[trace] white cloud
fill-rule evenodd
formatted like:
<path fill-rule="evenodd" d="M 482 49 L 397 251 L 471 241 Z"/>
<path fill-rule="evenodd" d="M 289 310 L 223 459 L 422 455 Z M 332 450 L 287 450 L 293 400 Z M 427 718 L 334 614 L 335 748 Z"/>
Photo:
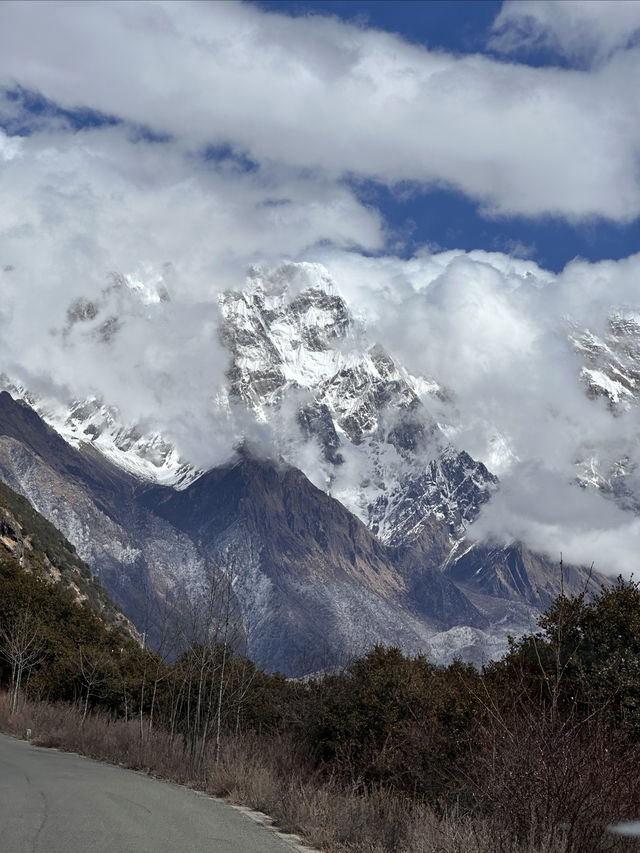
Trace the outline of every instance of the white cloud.
<path fill-rule="evenodd" d="M 557 556 L 562 551 L 568 561 L 592 563 L 603 572 L 633 571 L 640 541 L 640 524 L 634 514 L 618 508 L 595 491 L 584 490 L 576 484 L 576 462 L 594 455 L 609 463 L 626 456 L 628 471 L 640 465 L 640 409 L 636 407 L 614 418 L 604 399 L 589 400 L 580 378 L 581 359 L 574 351 L 567 334 L 574 328 L 602 331 L 611 312 L 637 306 L 637 282 L 640 277 L 640 256 L 594 264 L 576 260 L 558 275 L 540 269 L 534 262 L 486 252 L 424 254 L 407 261 L 391 257 L 375 259 L 335 251 L 324 253 L 322 259 L 340 286 L 374 330 L 370 331 L 412 374 L 434 377 L 453 393 L 453 405 L 426 398 L 425 405 L 441 423 L 448 424 L 453 440 L 500 476 L 501 492 L 484 510 L 472 534 L 504 541 L 521 540 L 533 549 Z"/>
<path fill-rule="evenodd" d="M 414 258 L 366 257 L 353 247 L 379 254 L 385 247 L 381 214 L 359 202 L 342 179 L 346 175 L 458 187 L 491 214 L 558 215 L 574 220 L 600 215 L 624 222 L 640 214 L 640 118 L 635 90 L 640 54 L 621 34 L 634 27 L 615 6 L 596 45 L 591 24 L 580 30 L 580 49 L 591 44 L 598 61 L 591 71 L 533 68 L 480 56 L 458 57 L 408 44 L 398 37 L 321 17 L 295 19 L 238 3 L 0 3 L 0 84 L 36 90 L 65 108 L 87 107 L 120 117 L 124 123 L 72 132 L 64 118 L 32 114 L 10 97 L 0 98 L 0 114 L 9 126 L 25 128 L 24 137 L 0 135 L 0 333 L 5 369 L 43 388 L 82 396 L 99 390 L 130 419 L 161 427 L 200 466 L 222 460 L 240 434 L 269 447 L 271 434 L 240 411 L 222 416 L 214 403 L 228 358 L 216 340 L 217 292 L 242 285 L 248 264 L 303 258 L 322 261 L 376 338 L 413 373 L 437 378 L 454 392 L 454 408 L 433 403 L 435 416 L 449 423 L 460 445 L 499 470 L 504 490 L 482 517 L 483 530 L 598 563 L 598 568 L 628 567 L 637 548 L 637 520 L 571 485 L 576 457 L 584 447 L 627 446 L 638 464 L 638 409 L 614 419 L 602 401 L 587 400 L 579 381 L 580 362 L 565 340 L 569 318 L 581 327 L 601 326 L 612 307 L 636 307 L 640 256 L 592 265 L 577 260 L 556 276 L 529 260 L 483 251 L 420 252 Z M 566 15 L 593 13 L 518 4 L 534 12 L 542 35 L 568 54 L 574 50 Z M 147 300 L 128 290 L 104 294 L 112 271 L 169 291 L 172 302 Z M 67 307 L 80 296 L 99 304 L 99 315 L 68 329 Z M 257 164 L 249 171 L 238 159 L 204 160 L 203 150 L 222 143 Z M 503 39 L 520 25 L 516 7 L 507 4 L 498 22 Z M 279 428 L 299 443 L 292 410 L 284 408 Z M 120 326 L 109 342 L 100 341 L 100 328 L 113 317 Z M 317 447 L 298 447 L 308 469 L 316 465 Z M 156 143 L 131 129 L 135 123 L 167 137 Z M 356 453 L 346 459 L 344 477 L 358 470 Z"/>
<path fill-rule="evenodd" d="M 9 161 L 20 155 L 22 147 L 21 140 L 19 137 L 13 137 L 9 136 L 0 129 L 0 160 Z"/>
<path fill-rule="evenodd" d="M 347 247 L 356 244 L 375 250 L 382 245 L 379 214 L 360 205 L 347 189 L 316 176 L 271 178 L 260 172 L 239 173 L 194 159 L 190 151 L 175 143 L 132 143 L 123 128 L 85 130 L 75 134 L 38 134 L 21 139 L 21 155 L 0 168 L 0 248 L 2 262 L 15 264 L 17 274 L 40 280 L 38 286 L 69 291 L 86 289 L 88 280 L 101 287 L 107 271 L 133 272 L 140 264 L 173 261 L 181 276 L 181 288 L 198 294 L 226 284 L 219 279 L 230 270 L 241 281 L 245 264 L 253 260 L 271 260 L 301 253 L 321 239 Z"/>
<path fill-rule="evenodd" d="M 191 145 L 230 142 L 265 166 L 320 171 L 331 180 L 352 172 L 391 184 L 403 180 L 456 187 L 480 203 L 487 214 L 560 215 L 574 220 L 598 215 L 625 222 L 640 214 L 640 183 L 636 165 L 640 138 L 634 82 L 640 69 L 640 52 L 626 51 L 623 62 L 611 62 L 590 73 L 525 67 L 477 55 L 459 57 L 409 44 L 397 36 L 318 16 L 294 18 L 238 3 L 53 3 L 5 2 L 0 33 L 0 81 L 38 91 L 67 108 L 87 106 L 186 140 Z"/>
<path fill-rule="evenodd" d="M 493 25 L 494 35 L 489 44 L 496 50 L 512 53 L 524 50 L 546 48 L 572 60 L 588 65 L 600 63 L 617 51 L 626 48 L 635 41 L 640 33 L 640 4 L 631 0 L 506 0 Z"/>
<path fill-rule="evenodd" d="M 637 573 L 640 544 L 640 519 L 630 513 L 622 511 L 611 502 L 605 501 L 596 493 L 571 486 L 555 472 L 548 469 L 523 466 L 502 481 L 500 490 L 469 532 L 471 537 L 479 541 L 493 540 L 501 543 L 515 541 L 524 542 L 534 551 L 556 559 L 563 555 L 564 559 L 578 565 L 594 566 L 597 571 L 612 575 Z"/>
<path fill-rule="evenodd" d="M 19 140 L 21 155 L 0 166 L 0 278 L 3 297 L 0 318 L 4 370 L 42 393 L 52 389 L 78 398 L 101 392 L 109 403 L 119 405 L 125 420 L 162 428 L 197 465 L 211 465 L 223 458 L 246 428 L 214 413 L 211 401 L 222 385 L 229 355 L 217 342 L 218 311 L 216 297 L 224 289 L 243 286 L 247 266 L 254 261 L 277 263 L 283 256 L 298 255 L 320 240 L 379 248 L 382 242 L 379 214 L 360 205 L 346 188 L 312 175 L 293 180 L 285 174 L 276 184 L 260 172 L 237 172 L 222 164 L 204 163 L 178 143 L 131 142 L 124 127 L 81 131 L 73 135 L 61 131 L 41 132 Z M 93 302 L 99 311 L 95 318 L 68 326 L 67 309 L 79 297 Z M 166 288 L 172 300 L 169 304 L 146 298 L 140 287 Z M 133 287 L 109 291 L 113 272 L 125 276 Z M 117 330 L 106 342 L 104 330 Z"/>

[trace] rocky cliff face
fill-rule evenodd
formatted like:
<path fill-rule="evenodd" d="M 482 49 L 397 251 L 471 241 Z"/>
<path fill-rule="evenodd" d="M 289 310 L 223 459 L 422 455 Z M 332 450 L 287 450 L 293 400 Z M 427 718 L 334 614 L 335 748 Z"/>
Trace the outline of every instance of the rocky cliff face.
<path fill-rule="evenodd" d="M 286 402 L 297 401 L 297 421 L 304 439 L 316 440 L 324 455 L 325 489 L 351 510 L 383 541 L 397 546 L 417 535 L 424 520 L 433 516 L 448 524 L 453 542 L 473 520 L 498 483 L 482 464 L 453 449 L 426 406 L 430 398 L 442 393 L 437 383 L 410 376 L 376 343 L 371 344 L 322 267 L 300 264 L 282 268 L 272 277 L 256 272 L 247 291 L 229 292 L 223 297 L 221 339 L 231 353 L 228 398 L 244 403 L 258 418 L 269 422 Z M 290 463 L 304 466 L 297 442 L 284 434 L 280 450 Z"/>
<path fill-rule="evenodd" d="M 606 322 L 604 331 L 598 334 L 590 330 L 584 331 L 574 330 L 571 336 L 575 349 L 584 359 L 581 376 L 590 397 L 605 396 L 614 411 L 620 412 L 640 403 L 640 318 L 636 315 L 613 314 Z"/>
<path fill-rule="evenodd" d="M 12 490 L 4 483 L 0 481 L 0 551 L 9 554 L 25 569 L 38 575 L 49 583 L 58 585 L 70 592 L 76 602 L 87 605 L 110 627 L 115 627 L 128 636 L 140 641 L 140 636 L 134 625 L 113 602 L 105 588 L 93 574 L 90 568 L 78 555 L 73 545 L 22 496 Z"/>

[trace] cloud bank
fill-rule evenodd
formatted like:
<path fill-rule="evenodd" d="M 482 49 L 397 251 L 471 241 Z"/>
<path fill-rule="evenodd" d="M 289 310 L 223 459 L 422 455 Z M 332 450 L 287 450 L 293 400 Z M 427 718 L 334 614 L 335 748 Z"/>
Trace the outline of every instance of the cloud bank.
<path fill-rule="evenodd" d="M 373 259 L 342 252 L 326 253 L 323 261 L 387 350 L 414 375 L 434 377 L 449 391 L 450 402 L 439 404 L 428 396 L 424 401 L 455 444 L 485 462 L 501 479 L 501 489 L 471 530 L 472 537 L 525 542 L 534 549 L 589 565 L 593 560 L 601 571 L 630 573 L 637 567 L 640 527 L 635 513 L 624 511 L 597 493 L 576 484 L 580 466 L 597 457 L 605 474 L 622 458 L 631 481 L 640 467 L 640 411 L 636 405 L 614 415 L 605 397 L 588 398 L 580 372 L 585 362 L 572 341 L 578 332 L 604 333 L 610 316 L 628 313 L 638 306 L 639 254 L 622 261 L 593 264 L 576 260 L 557 275 L 539 268 L 533 261 L 514 259 L 502 254 L 479 251 L 419 255 L 408 261 L 393 258 Z M 639 351 L 640 339 L 623 342 Z"/>
<path fill-rule="evenodd" d="M 213 465 L 227 457 L 240 434 L 269 445 L 269 430 L 238 411 L 229 418 L 217 405 L 229 357 L 217 341 L 218 293 L 243 286 L 248 266 L 258 262 L 274 268 L 284 259 L 321 261 L 368 329 L 413 375 L 434 378 L 451 392 L 452 403 L 427 402 L 454 442 L 485 462 L 501 476 L 502 490 L 476 524 L 481 534 L 512 539 L 611 571 L 632 571 L 639 544 L 636 516 L 575 485 L 576 462 L 611 447 L 628 457 L 630 470 L 639 465 L 637 407 L 615 418 L 603 399 L 588 400 L 580 379 L 581 360 L 567 339 L 572 328 L 602 330 L 611 312 L 636 309 L 640 257 L 591 265 L 577 259 L 558 275 L 502 253 L 423 250 L 407 261 L 389 255 L 384 217 L 350 189 L 361 181 L 456 189 L 475 201 L 486 216 L 560 217 L 572 222 L 630 222 L 640 215 L 640 118 L 635 84 L 640 68 L 637 3 L 519 3 L 506 3 L 496 21 L 492 47 L 522 60 L 524 49 L 546 47 L 579 67 L 537 67 L 488 55 L 456 55 L 409 44 L 400 37 L 327 17 L 293 18 L 241 3 L 1 3 L 0 8 L 0 339 L 4 370 L 40 393 L 82 397 L 98 392 L 121 409 L 124 419 L 164 430 L 196 465 Z M 304 464 L 312 475 L 318 453 L 307 447 Z M 69 316 L 72 305 L 86 308 L 83 320 Z"/>
<path fill-rule="evenodd" d="M 639 77 L 640 50 L 634 47 L 614 54 L 608 61 L 589 71 L 529 67 L 480 55 L 457 56 L 412 45 L 392 34 L 347 24 L 331 17 L 293 18 L 241 3 L 60 3 L 5 2 L 0 13 L 0 79 L 6 85 L 38 92 L 66 109 L 89 108 L 188 142 L 192 147 L 228 144 L 258 162 L 291 170 L 318 170 L 333 181 L 352 173 L 391 185 L 400 181 L 454 187 L 479 203 L 487 215 L 562 216 L 577 220 L 599 216 L 626 223 L 640 214 L 640 186 L 637 163 L 640 134 L 637 99 L 631 81 Z M 563 17 L 595 21 L 611 34 L 608 52 L 637 26 L 636 16 L 610 4 L 596 16 L 588 11 L 594 4 L 565 4 L 564 11 L 545 12 L 546 4 L 506 6 L 500 19 L 510 33 L 527 7 L 545 33 L 567 32 Z M 3 108 L 10 115 L 16 104 L 10 101 Z M 591 30 L 585 23 L 586 45 Z"/>

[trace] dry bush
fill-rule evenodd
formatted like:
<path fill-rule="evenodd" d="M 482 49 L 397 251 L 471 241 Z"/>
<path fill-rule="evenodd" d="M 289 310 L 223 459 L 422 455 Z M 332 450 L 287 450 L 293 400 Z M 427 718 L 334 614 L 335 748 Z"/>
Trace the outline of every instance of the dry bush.
<path fill-rule="evenodd" d="M 180 738 L 172 741 L 168 733 L 157 727 L 141 741 L 138 721 L 112 720 L 106 713 L 90 713 L 82 725 L 82 710 L 76 706 L 23 700 L 16 714 L 11 715 L 8 695 L 0 692 L 0 729 L 21 738 L 31 728 L 34 743 L 77 752 L 195 787 L 266 812 L 286 831 L 297 832 L 327 853 L 570 853 L 621 853 L 638 849 L 636 842 L 604 833 L 604 823 L 628 817 L 619 803 L 638 803 L 637 755 L 629 753 L 626 759 L 607 753 L 606 739 L 598 736 L 598 729 L 574 733 L 560 744 L 525 726 L 512 730 L 513 738 L 496 739 L 490 761 L 487 753 L 481 753 L 464 778 L 475 796 L 475 813 L 455 807 L 443 813 L 382 788 L 366 791 L 360 785 L 349 789 L 314 769 L 306 752 L 291 737 L 242 735 L 225 738 L 217 762 L 214 745 L 205 751 L 204 760 L 195 767 Z M 575 826 L 562 828 L 562 815 L 573 814 Z"/>
<path fill-rule="evenodd" d="M 31 709 L 27 703 L 19 702 L 15 713 L 11 713 L 11 701 L 10 694 L 5 691 L 0 691 L 0 730 L 17 737 L 25 737 L 26 730 L 32 727 Z"/>
<path fill-rule="evenodd" d="M 605 716 L 595 716 L 587 721 L 568 720 L 556 726 L 542 714 L 535 716 L 521 713 L 509 719 L 503 717 L 493 729 L 484 733 L 484 740 L 470 756 L 469 763 L 459 787 L 469 811 L 486 823 L 494 838 L 496 853 L 510 853 L 514 850 L 557 851 L 564 853 L 612 853 L 637 849 L 637 845 L 607 832 L 607 826 L 618 821 L 636 818 L 635 808 L 640 800 L 640 780 L 637 771 L 640 754 L 639 745 L 617 743 Z"/>

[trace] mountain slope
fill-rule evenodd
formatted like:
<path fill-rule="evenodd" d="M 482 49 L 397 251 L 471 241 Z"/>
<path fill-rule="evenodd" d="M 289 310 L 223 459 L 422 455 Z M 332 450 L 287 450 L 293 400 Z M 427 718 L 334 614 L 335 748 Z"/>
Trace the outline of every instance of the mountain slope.
<path fill-rule="evenodd" d="M 48 521 L 34 509 L 26 499 L 12 490 L 4 483 L 0 482 L 0 551 L 14 558 L 22 568 L 70 592 L 77 603 L 86 603 L 107 627 L 115 627 L 128 637 L 139 640 L 139 635 L 133 624 L 113 601 L 100 581 L 94 577 L 88 565 L 80 559 L 73 545 Z"/>
<path fill-rule="evenodd" d="M 420 562 L 423 589 L 409 583 L 395 552 L 379 542 L 359 519 L 314 485 L 299 471 L 286 465 L 258 459 L 244 450 L 235 463 L 208 473 L 182 492 L 152 488 L 144 497 L 145 504 L 198 541 L 209 553 L 227 561 L 234 576 L 233 589 L 242 602 L 249 626 L 249 650 L 254 659 L 289 672 L 318 668 L 346 655 L 361 652 L 376 642 L 395 643 L 414 652 L 424 648 L 432 634 L 459 624 L 486 625 L 486 621 L 457 588 L 423 557 Z"/>
<path fill-rule="evenodd" d="M 56 526 L 75 547 L 78 553 L 141 630 L 145 630 L 150 613 L 163 595 L 177 583 L 192 587 L 200 584 L 206 571 L 206 559 L 190 539 L 153 516 L 137 504 L 136 497 L 139 481 L 114 466 L 91 447 L 73 449 L 26 404 L 15 402 L 8 393 L 0 393 L 0 477 L 13 489 L 28 499 L 35 509 Z"/>
<path fill-rule="evenodd" d="M 185 587 L 195 593 L 213 572 L 230 572 L 248 636 L 250 653 L 265 667 L 298 674 L 366 649 L 374 642 L 394 643 L 414 652 L 426 649 L 430 636 L 457 625 L 485 626 L 486 620 L 451 582 L 441 575 L 425 553 L 411 565 L 405 556 L 383 545 L 357 518 L 292 467 L 261 460 L 244 450 L 233 464 L 208 472 L 182 491 L 160 486 L 146 487 L 99 456 L 93 448 L 72 449 L 28 407 L 0 394 L 0 475 L 58 525 L 141 629 L 146 630 L 150 610 Z"/>
<path fill-rule="evenodd" d="M 560 594 L 577 595 L 582 592 L 594 594 L 600 590 L 602 584 L 610 583 L 605 577 L 589 568 L 565 565 L 529 551 L 519 544 L 493 547 L 476 545 L 466 548 L 458 558 L 450 561 L 445 570 L 445 574 L 468 591 L 490 596 L 494 598 L 527 603 L 544 611 Z"/>

